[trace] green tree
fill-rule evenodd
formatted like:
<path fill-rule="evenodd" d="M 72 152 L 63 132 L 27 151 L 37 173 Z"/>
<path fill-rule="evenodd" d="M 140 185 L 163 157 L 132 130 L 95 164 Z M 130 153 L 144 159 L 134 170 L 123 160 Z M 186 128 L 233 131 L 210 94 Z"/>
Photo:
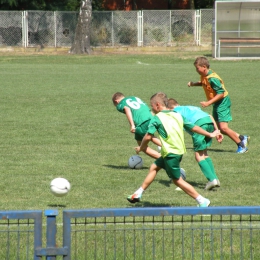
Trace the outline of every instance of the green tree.
<path fill-rule="evenodd" d="M 36 10 L 55 11 L 79 11 L 81 1 L 79 0 L 0 0 L 0 9 L 3 10 Z M 102 4 L 103 0 L 92 0 L 92 9 L 95 10 L 103 10 Z"/>

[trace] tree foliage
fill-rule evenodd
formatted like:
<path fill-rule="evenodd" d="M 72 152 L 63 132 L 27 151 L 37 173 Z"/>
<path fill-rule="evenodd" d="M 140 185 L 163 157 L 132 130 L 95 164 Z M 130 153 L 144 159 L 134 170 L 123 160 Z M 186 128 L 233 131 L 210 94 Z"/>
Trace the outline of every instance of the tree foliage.
<path fill-rule="evenodd" d="M 0 10 L 35 10 L 56 11 L 79 11 L 81 2 L 81 0 L 0 0 Z M 193 4 L 190 4 L 190 8 L 200 9 L 205 8 L 213 8 L 215 0 L 188 0 Z M 92 0 L 92 11 L 99 10 L 104 10 L 103 5 L 104 0 Z M 176 1 L 182 1 L 180 0 L 164 0 L 168 2 L 168 7 L 171 8 L 172 4 Z M 123 4 L 126 0 L 121 0 Z"/>
<path fill-rule="evenodd" d="M 0 9 L 3 10 L 36 10 L 55 11 L 79 11 L 81 2 L 81 0 L 0 0 Z M 103 0 L 92 0 L 92 10 L 103 10 L 102 4 Z"/>

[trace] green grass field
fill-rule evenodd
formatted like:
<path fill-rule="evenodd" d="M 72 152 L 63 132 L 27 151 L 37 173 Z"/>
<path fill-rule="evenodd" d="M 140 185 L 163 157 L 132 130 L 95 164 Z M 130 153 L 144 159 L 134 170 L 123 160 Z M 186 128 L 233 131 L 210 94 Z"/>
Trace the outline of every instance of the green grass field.
<path fill-rule="evenodd" d="M 196 81 L 200 78 L 193 65 L 195 58 L 204 53 L 194 53 L 194 55 L 182 59 L 170 54 L 166 55 L 115 55 L 93 56 L 54 56 L 50 55 L 12 56 L 0 56 L 1 82 L 0 123 L 0 169 L 1 179 L 0 186 L 1 210 L 64 209 L 111 208 L 131 207 L 194 206 L 195 202 L 184 193 L 175 190 L 175 186 L 170 183 L 164 171 L 159 172 L 154 182 L 144 194 L 142 202 L 132 206 L 125 198 L 140 186 L 153 160 L 142 153 L 144 168 L 140 170 L 129 170 L 127 163 L 129 157 L 134 154 L 135 141 L 131 133 L 125 116 L 117 112 L 111 101 L 112 93 L 119 91 L 127 95 L 136 95 L 148 103 L 150 96 L 159 91 L 165 92 L 168 96 L 177 99 L 181 104 L 199 106 L 199 102 L 206 99 L 201 88 L 187 88 L 187 82 L 191 80 Z M 223 79 L 231 97 L 233 120 L 229 127 L 240 133 L 252 136 L 248 154 L 239 155 L 235 153 L 236 145 L 226 137 L 221 145 L 214 141 L 209 153 L 213 161 L 222 185 L 217 191 L 204 191 L 206 180 L 195 161 L 190 136 L 185 133 L 187 150 L 181 165 L 186 171 L 188 180 L 202 195 L 211 199 L 211 206 L 220 206 L 259 205 L 258 192 L 259 178 L 258 171 L 259 165 L 258 146 L 259 140 L 258 112 L 259 100 L 258 74 L 259 60 L 231 61 L 217 61 L 210 58 L 211 66 Z M 56 177 L 64 177 L 70 181 L 72 188 L 68 196 L 61 198 L 54 197 L 49 190 L 50 181 Z M 207 108 L 206 112 L 211 112 L 211 108 Z"/>

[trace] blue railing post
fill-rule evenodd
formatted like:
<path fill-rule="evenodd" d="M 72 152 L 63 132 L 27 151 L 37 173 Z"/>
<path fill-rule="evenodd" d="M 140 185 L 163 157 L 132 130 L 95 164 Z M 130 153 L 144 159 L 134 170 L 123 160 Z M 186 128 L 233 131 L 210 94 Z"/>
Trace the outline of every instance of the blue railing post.
<path fill-rule="evenodd" d="M 56 236 L 57 230 L 56 221 L 56 217 L 58 214 L 58 210 L 53 209 L 51 210 L 45 210 L 45 215 L 47 218 L 46 237 L 46 248 L 37 248 L 36 251 L 36 255 L 39 256 L 46 256 L 46 260 L 55 260 L 58 255 L 66 256 L 68 253 L 68 248 L 64 247 L 58 248 L 56 245 Z"/>
<path fill-rule="evenodd" d="M 47 217 L 46 240 L 47 240 L 46 242 L 47 248 L 55 248 L 56 246 L 56 236 L 57 230 L 56 221 L 56 217 L 58 214 L 58 210 L 45 210 L 45 216 Z M 56 258 L 56 256 L 48 256 L 47 255 L 46 260 L 55 260 Z"/>

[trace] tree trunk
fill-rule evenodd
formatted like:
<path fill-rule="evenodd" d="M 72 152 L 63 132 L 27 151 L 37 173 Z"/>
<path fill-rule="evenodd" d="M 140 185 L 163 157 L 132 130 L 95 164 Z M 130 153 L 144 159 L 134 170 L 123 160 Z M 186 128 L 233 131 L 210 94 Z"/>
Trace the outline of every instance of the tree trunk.
<path fill-rule="evenodd" d="M 90 39 L 91 20 L 92 16 L 92 5 L 91 0 L 83 0 L 85 1 L 81 1 L 81 6 L 78 19 L 78 23 L 77 23 L 75 35 L 74 42 L 70 50 L 71 55 L 72 54 L 83 54 L 88 53 L 86 54 L 91 54 Z"/>

